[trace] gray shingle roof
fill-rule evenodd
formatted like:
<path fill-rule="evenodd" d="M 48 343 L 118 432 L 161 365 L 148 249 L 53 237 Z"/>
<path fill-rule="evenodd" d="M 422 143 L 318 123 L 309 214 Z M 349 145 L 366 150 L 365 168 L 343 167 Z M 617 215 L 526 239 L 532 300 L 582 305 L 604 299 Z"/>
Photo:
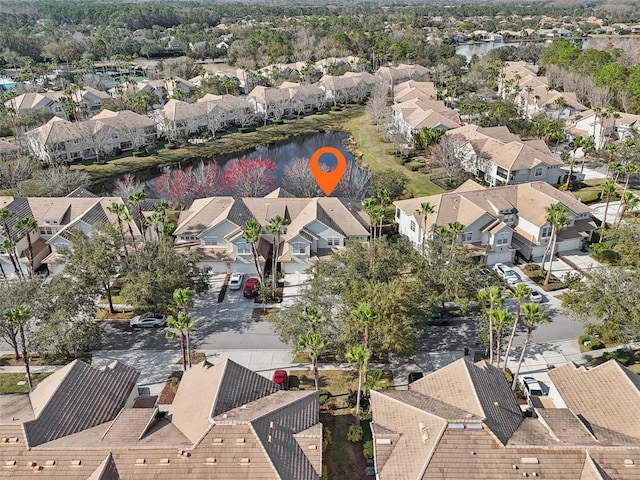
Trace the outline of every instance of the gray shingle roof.
<path fill-rule="evenodd" d="M 30 395 L 36 418 L 24 424 L 28 446 L 36 446 L 86 429 L 114 419 L 117 414 L 125 405 L 139 375 L 137 371 L 118 362 L 99 368 L 95 368 L 83 362 L 76 360 L 55 373 L 40 383 Z"/>

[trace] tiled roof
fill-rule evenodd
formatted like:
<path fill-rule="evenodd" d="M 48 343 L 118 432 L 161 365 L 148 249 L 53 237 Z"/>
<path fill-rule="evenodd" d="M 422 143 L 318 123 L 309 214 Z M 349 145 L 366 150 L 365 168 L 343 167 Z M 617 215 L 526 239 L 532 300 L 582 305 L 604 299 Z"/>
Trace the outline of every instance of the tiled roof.
<path fill-rule="evenodd" d="M 97 195 L 94 194 L 85 188 L 83 187 L 79 187 L 74 190 L 68 194 L 67 193 L 66 197 L 75 198 L 97 198 Z"/>
<path fill-rule="evenodd" d="M 86 429 L 113 419 L 124 405 L 137 380 L 138 372 L 131 368 L 117 362 L 98 369 L 76 360 L 42 381 L 30 394 L 31 400 L 36 418 L 23 424 L 29 446 L 36 446 Z"/>
<path fill-rule="evenodd" d="M 120 476 L 115 463 L 113 457 L 111 453 L 110 453 L 99 466 L 91 475 L 87 480 L 120 480 Z"/>
<path fill-rule="evenodd" d="M 636 407 L 640 402 L 640 378 L 613 359 L 590 370 L 569 363 L 550 371 L 549 374 L 554 384 L 568 408 L 577 415 L 599 441 L 617 445 L 640 445 L 640 410 Z"/>

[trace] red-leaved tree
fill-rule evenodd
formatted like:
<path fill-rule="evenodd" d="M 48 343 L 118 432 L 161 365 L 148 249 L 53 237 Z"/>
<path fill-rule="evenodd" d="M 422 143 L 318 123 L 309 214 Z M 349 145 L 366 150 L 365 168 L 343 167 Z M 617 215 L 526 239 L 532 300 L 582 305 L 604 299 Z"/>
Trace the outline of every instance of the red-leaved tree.
<path fill-rule="evenodd" d="M 202 162 L 194 169 L 191 165 L 183 170 L 176 170 L 169 173 L 165 173 L 160 176 L 157 181 L 155 187 L 156 192 L 160 195 L 166 197 L 174 203 L 183 206 L 187 206 L 191 204 L 194 199 L 215 196 L 221 192 L 221 177 L 219 165 L 215 162 L 206 163 Z"/>
<path fill-rule="evenodd" d="M 222 183 L 222 189 L 225 194 L 241 197 L 261 197 L 272 191 L 275 185 L 276 169 L 276 164 L 270 160 L 259 157 L 254 159 L 235 159 L 231 160 L 225 165 Z"/>

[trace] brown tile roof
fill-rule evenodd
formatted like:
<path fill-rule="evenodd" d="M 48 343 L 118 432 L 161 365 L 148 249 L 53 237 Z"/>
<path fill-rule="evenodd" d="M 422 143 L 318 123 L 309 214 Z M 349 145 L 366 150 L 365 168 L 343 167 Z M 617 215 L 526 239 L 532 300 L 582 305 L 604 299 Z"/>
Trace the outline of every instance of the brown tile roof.
<path fill-rule="evenodd" d="M 76 360 L 45 379 L 31 392 L 30 397 L 36 419 L 24 423 L 27 441 L 30 446 L 36 446 L 92 427 L 113 419 L 124 405 L 132 390 L 139 375 L 137 371 L 118 362 L 99 368 L 95 368 Z"/>
<path fill-rule="evenodd" d="M 613 359 L 590 370 L 569 363 L 548 372 L 552 381 L 567 406 L 587 427 L 599 441 L 617 445 L 640 445 L 640 412 L 637 407 L 640 402 L 640 378 Z"/>
<path fill-rule="evenodd" d="M 87 480 L 120 480 L 120 476 L 119 474 L 112 455 L 110 453 L 99 466 L 91 475 Z"/>

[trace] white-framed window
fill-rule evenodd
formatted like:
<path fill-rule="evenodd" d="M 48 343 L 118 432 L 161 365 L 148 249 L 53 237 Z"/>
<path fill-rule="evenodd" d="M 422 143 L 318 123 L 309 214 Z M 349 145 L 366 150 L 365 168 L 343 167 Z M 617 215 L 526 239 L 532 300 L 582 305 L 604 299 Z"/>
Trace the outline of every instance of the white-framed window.
<path fill-rule="evenodd" d="M 292 251 L 293 255 L 302 255 L 306 254 L 306 244 L 302 242 L 294 242 L 292 245 Z"/>
<path fill-rule="evenodd" d="M 543 167 L 537 167 L 534 171 L 534 177 L 541 177 L 543 174 Z"/>
<path fill-rule="evenodd" d="M 209 236 L 211 237 L 204 237 L 204 245 L 207 246 L 217 246 L 218 244 L 218 238 L 214 236 Z"/>
<path fill-rule="evenodd" d="M 416 230 L 416 223 L 412 220 L 410 223 L 410 230 L 413 232 L 417 231 Z"/>
<path fill-rule="evenodd" d="M 329 237 L 328 236 L 327 241 L 328 246 L 332 247 L 333 246 L 341 246 L 341 239 L 338 237 Z"/>
<path fill-rule="evenodd" d="M 503 246 L 508 245 L 509 240 L 509 236 L 508 233 L 501 233 L 496 236 L 496 245 L 499 246 Z"/>
<path fill-rule="evenodd" d="M 239 242 L 237 245 L 237 251 L 238 255 L 247 255 L 251 254 L 251 248 L 249 244 L 245 242 Z"/>
<path fill-rule="evenodd" d="M 472 237 L 472 232 L 465 232 L 461 234 L 460 237 L 461 242 L 466 242 L 471 241 Z"/>
<path fill-rule="evenodd" d="M 551 235 L 552 231 L 552 227 L 547 225 L 546 225 L 542 227 L 541 232 L 541 238 L 549 238 Z"/>
<path fill-rule="evenodd" d="M 198 239 L 194 236 L 182 236 L 181 235 L 180 240 L 187 241 L 194 241 Z"/>
<path fill-rule="evenodd" d="M 44 227 L 39 227 L 39 231 L 40 235 L 51 235 L 55 232 L 54 231 L 52 227 L 46 227 L 42 226 Z"/>

